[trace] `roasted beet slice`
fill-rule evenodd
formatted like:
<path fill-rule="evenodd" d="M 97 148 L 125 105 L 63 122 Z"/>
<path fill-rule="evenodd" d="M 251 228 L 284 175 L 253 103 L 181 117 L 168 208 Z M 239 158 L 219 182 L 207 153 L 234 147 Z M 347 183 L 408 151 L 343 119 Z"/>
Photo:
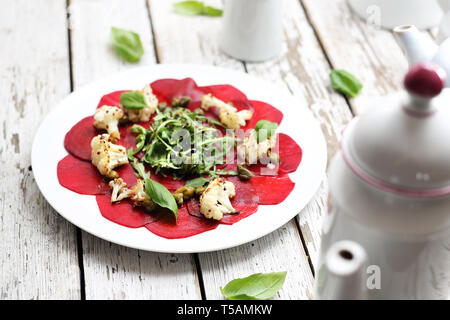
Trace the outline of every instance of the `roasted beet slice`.
<path fill-rule="evenodd" d="M 200 101 L 201 97 L 205 94 L 204 90 L 197 86 L 196 82 L 191 78 L 186 78 L 181 80 L 175 79 L 163 79 L 155 81 L 151 84 L 152 89 L 154 93 L 158 98 L 161 102 L 165 102 L 170 105 L 174 97 L 178 97 L 189 96 L 191 99 L 191 103 Z"/>
<path fill-rule="evenodd" d="M 273 205 L 278 204 L 284 201 L 294 188 L 295 183 L 291 181 L 288 175 L 275 176 L 277 177 L 269 176 L 256 176 L 251 179 L 250 182 L 256 193 L 259 197 L 259 203 L 262 205 Z"/>
<path fill-rule="evenodd" d="M 159 220 L 145 226 L 148 230 L 157 235 L 169 239 L 176 239 L 189 237 L 214 229 L 218 226 L 218 222 L 209 219 L 199 218 L 189 214 L 185 205 L 184 205 L 178 209 L 178 218 L 176 222 L 173 214 L 167 211 L 165 215 L 161 215 Z"/>
<path fill-rule="evenodd" d="M 232 182 L 233 182 L 235 186 L 236 191 L 236 195 L 231 201 L 231 203 L 236 210 L 237 210 L 238 214 L 229 215 L 225 215 L 220 221 L 221 224 L 227 224 L 231 225 L 249 216 L 257 211 L 259 203 L 259 196 L 250 182 L 251 181 L 243 181 L 236 177 L 229 177 L 225 179 Z"/>
<path fill-rule="evenodd" d="M 111 221 L 124 226 L 131 228 L 135 228 L 142 227 L 148 224 L 153 223 L 159 219 L 159 215 L 156 213 L 150 213 L 146 212 L 144 208 L 132 206 L 134 205 L 126 199 L 122 201 L 117 203 L 111 203 L 111 199 L 110 195 L 97 195 L 96 199 L 100 212 L 102 216 Z"/>
<path fill-rule="evenodd" d="M 101 133 L 93 127 L 94 119 L 92 115 L 83 119 L 73 126 L 65 136 L 64 145 L 67 151 L 73 155 L 81 159 L 91 161 L 91 148 L 90 143 L 93 137 Z"/>
<path fill-rule="evenodd" d="M 300 146 L 289 136 L 283 133 L 279 133 L 279 153 L 280 161 L 279 170 L 279 174 L 290 173 L 296 171 L 301 161 L 302 157 L 302 150 Z"/>
<path fill-rule="evenodd" d="M 110 193 L 110 188 L 107 180 L 102 177 L 95 166 L 89 162 L 81 160 L 69 154 L 58 163 L 57 170 L 57 174 L 60 185 L 70 190 L 80 194 L 89 195 L 102 195 Z M 126 164 L 116 169 L 120 177 L 130 186 L 135 185 L 137 180 L 134 174 L 134 171 L 130 165 Z"/>
<path fill-rule="evenodd" d="M 122 91 L 118 91 L 112 92 L 103 96 L 100 100 L 97 106 L 97 108 L 99 108 L 104 105 L 113 106 L 119 106 L 120 104 L 120 98 L 121 94 L 131 90 L 120 90 Z"/>
<path fill-rule="evenodd" d="M 108 184 L 98 172 L 95 166 L 94 166 L 89 162 L 81 160 L 69 154 L 66 157 L 59 161 L 57 168 L 57 174 L 60 185 L 70 190 L 80 194 L 89 195 L 97 195 L 109 193 L 110 188 L 109 188 Z"/>
<path fill-rule="evenodd" d="M 177 180 L 171 179 L 173 178 L 169 176 L 165 177 L 159 174 L 157 175 L 153 173 L 152 172 L 151 178 L 156 181 L 160 183 L 166 187 L 168 189 L 172 191 L 177 189 L 185 185 L 186 180 Z"/>
<path fill-rule="evenodd" d="M 236 192 L 236 196 L 230 202 L 237 211 L 237 214 L 225 214 L 219 223 L 231 225 L 249 216 L 257 211 L 259 201 L 259 197 L 250 182 L 246 181 L 242 181 L 238 178 L 234 177 L 230 177 L 226 180 L 233 182 L 235 186 Z M 201 218 L 206 219 L 200 212 L 199 199 L 192 199 L 187 202 L 187 206 L 189 214 Z"/>
<path fill-rule="evenodd" d="M 253 129 L 257 123 L 261 120 L 266 120 L 280 124 L 283 118 L 283 113 L 271 105 L 264 102 L 252 100 L 250 102 L 254 110 L 252 118 L 248 122 L 247 120 L 246 126 L 242 128 L 246 130 L 249 129 Z"/>

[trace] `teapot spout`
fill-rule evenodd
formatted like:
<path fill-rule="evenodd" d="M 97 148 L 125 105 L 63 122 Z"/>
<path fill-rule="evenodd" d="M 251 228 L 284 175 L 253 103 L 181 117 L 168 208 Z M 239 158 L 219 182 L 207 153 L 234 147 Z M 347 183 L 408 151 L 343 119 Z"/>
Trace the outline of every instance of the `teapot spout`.
<path fill-rule="evenodd" d="M 431 61 L 434 56 L 438 50 L 438 45 L 429 37 L 419 31 L 415 26 L 411 25 L 404 25 L 396 27 L 393 31 L 397 39 L 400 43 L 408 59 L 409 65 L 412 66 L 418 63 L 427 62 Z"/>
<path fill-rule="evenodd" d="M 315 299 L 332 300 L 354 300 L 367 299 L 367 289 L 365 281 L 367 262 L 367 255 L 365 250 L 358 243 L 347 240 L 334 243 L 329 249 L 326 254 L 324 263 L 320 269 L 316 279 L 315 294 Z"/>

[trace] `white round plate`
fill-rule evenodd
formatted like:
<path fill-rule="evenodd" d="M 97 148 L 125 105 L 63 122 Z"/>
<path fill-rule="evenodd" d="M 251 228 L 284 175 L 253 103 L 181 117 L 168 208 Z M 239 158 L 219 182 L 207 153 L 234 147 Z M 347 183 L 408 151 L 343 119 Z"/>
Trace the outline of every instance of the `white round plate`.
<path fill-rule="evenodd" d="M 32 151 L 32 163 L 34 175 L 41 192 L 54 209 L 73 224 L 90 233 L 106 240 L 129 247 L 156 252 L 181 253 L 201 252 L 219 250 L 243 244 L 263 236 L 277 229 L 297 215 L 313 196 L 324 175 L 327 157 L 325 140 L 318 124 L 308 110 L 307 105 L 299 105 L 288 92 L 276 88 L 273 84 L 265 82 L 244 73 L 221 68 L 199 65 L 172 65 L 168 64 L 136 68 L 107 77 L 77 90 L 66 98 L 45 118 L 35 136 Z M 252 100 L 260 100 L 271 104 L 283 112 L 284 117 L 278 131 L 289 135 L 303 148 L 303 159 L 297 171 L 289 175 L 295 183 L 295 187 L 286 200 L 278 205 L 259 207 L 256 213 L 232 225 L 219 225 L 216 229 L 184 239 L 166 239 L 155 235 L 145 228 L 128 228 L 112 222 L 101 216 L 94 196 L 81 195 L 64 188 L 59 183 L 57 177 L 57 163 L 68 154 L 63 145 L 65 135 L 80 119 L 93 114 L 100 98 L 107 93 L 118 90 L 140 88 L 156 79 L 169 78 L 180 79 L 191 76 L 199 85 L 230 84 L 241 90 Z"/>

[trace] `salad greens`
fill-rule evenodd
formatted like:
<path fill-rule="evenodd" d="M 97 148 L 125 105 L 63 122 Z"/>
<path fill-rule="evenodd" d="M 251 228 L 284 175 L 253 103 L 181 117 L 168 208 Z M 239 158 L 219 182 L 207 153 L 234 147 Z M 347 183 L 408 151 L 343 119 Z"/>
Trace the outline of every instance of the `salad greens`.
<path fill-rule="evenodd" d="M 244 278 L 241 278 L 230 281 L 224 288 L 220 287 L 220 289 L 225 298 L 229 300 L 267 300 L 271 298 L 280 290 L 284 283 L 287 272 L 274 272 L 272 273 L 257 273 Z"/>
<path fill-rule="evenodd" d="M 128 149 L 128 159 L 140 177 L 147 178 L 143 163 L 155 169 L 155 173 L 165 176 L 169 174 L 175 179 L 181 179 L 191 176 L 201 176 L 206 175 L 213 177 L 220 175 L 238 175 L 238 171 L 229 171 L 219 170 L 217 166 L 223 164 L 227 151 L 234 147 L 236 140 L 235 136 L 223 135 L 217 127 L 223 126 L 220 122 L 208 118 L 197 109 L 193 112 L 183 107 L 170 107 L 172 108 L 157 109 L 151 125 L 148 129 L 135 124 L 130 130 L 137 134 L 136 141 L 136 149 Z"/>
<path fill-rule="evenodd" d="M 204 186 L 212 180 L 212 178 L 198 177 L 200 178 L 197 178 L 186 181 L 185 186 L 186 187 L 190 187 L 195 188 Z"/>
<path fill-rule="evenodd" d="M 136 33 L 128 30 L 112 27 L 110 34 L 110 39 L 115 48 L 121 57 L 127 61 L 131 62 L 135 62 L 139 60 L 144 53 L 144 51 L 139 35 Z"/>

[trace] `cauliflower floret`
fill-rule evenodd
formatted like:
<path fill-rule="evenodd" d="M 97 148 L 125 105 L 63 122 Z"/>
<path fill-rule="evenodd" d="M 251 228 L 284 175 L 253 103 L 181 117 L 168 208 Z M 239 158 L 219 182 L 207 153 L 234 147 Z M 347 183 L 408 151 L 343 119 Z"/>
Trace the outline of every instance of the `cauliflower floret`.
<path fill-rule="evenodd" d="M 149 121 L 151 115 L 155 112 L 158 105 L 158 99 L 153 93 L 150 85 L 147 85 L 139 92 L 143 94 L 146 100 L 147 106 L 141 109 L 135 110 L 126 109 L 127 114 L 128 118 L 131 122 L 144 122 Z"/>
<path fill-rule="evenodd" d="M 122 146 L 112 143 L 110 136 L 107 134 L 103 134 L 95 137 L 91 140 L 92 156 L 92 162 L 98 169 L 101 174 L 109 178 L 118 178 L 118 174 L 113 169 L 121 165 L 128 163 L 128 159 L 126 149 Z"/>
<path fill-rule="evenodd" d="M 230 199 L 235 196 L 235 187 L 233 183 L 225 180 L 222 178 L 216 178 L 211 181 L 206 189 L 200 197 L 200 212 L 207 218 L 211 218 L 217 220 L 221 220 L 224 214 L 228 214 L 235 213 L 236 211 L 231 204 Z"/>
<path fill-rule="evenodd" d="M 119 121 L 124 115 L 124 112 L 118 107 L 114 106 L 110 106 L 104 105 L 96 110 L 94 117 L 95 121 L 93 125 L 98 129 L 105 129 L 114 141 L 120 138 L 120 135 L 118 127 Z"/>
<path fill-rule="evenodd" d="M 242 144 L 239 144 L 237 148 L 237 152 L 239 159 L 241 159 L 247 164 L 256 164 L 260 160 L 270 158 L 270 162 L 277 163 L 278 161 L 278 157 L 275 153 L 271 152 L 276 145 L 276 136 L 274 135 L 258 143 L 257 138 L 256 132 L 253 130 L 250 135 L 244 138 Z"/>
<path fill-rule="evenodd" d="M 245 110 L 237 111 L 237 109 L 231 105 L 215 97 L 211 94 L 206 94 L 201 98 L 202 106 L 201 104 L 202 109 L 207 110 L 211 107 L 217 107 L 219 110 L 219 119 L 227 128 L 232 129 L 238 129 L 246 124 L 246 120 L 251 120 L 253 113 L 249 110 Z"/>
<path fill-rule="evenodd" d="M 143 206 L 146 210 L 151 211 L 155 209 L 155 205 L 149 196 L 145 191 L 145 188 L 144 183 L 142 179 L 137 179 L 137 183 L 135 187 L 134 185 L 131 190 L 131 195 L 132 193 L 131 200 L 132 200 L 134 205 L 137 206 Z"/>
<path fill-rule="evenodd" d="M 117 178 L 109 182 L 109 185 L 112 189 L 111 202 L 117 202 L 130 197 L 132 194 L 131 190 L 127 188 L 127 184 L 120 178 Z"/>

